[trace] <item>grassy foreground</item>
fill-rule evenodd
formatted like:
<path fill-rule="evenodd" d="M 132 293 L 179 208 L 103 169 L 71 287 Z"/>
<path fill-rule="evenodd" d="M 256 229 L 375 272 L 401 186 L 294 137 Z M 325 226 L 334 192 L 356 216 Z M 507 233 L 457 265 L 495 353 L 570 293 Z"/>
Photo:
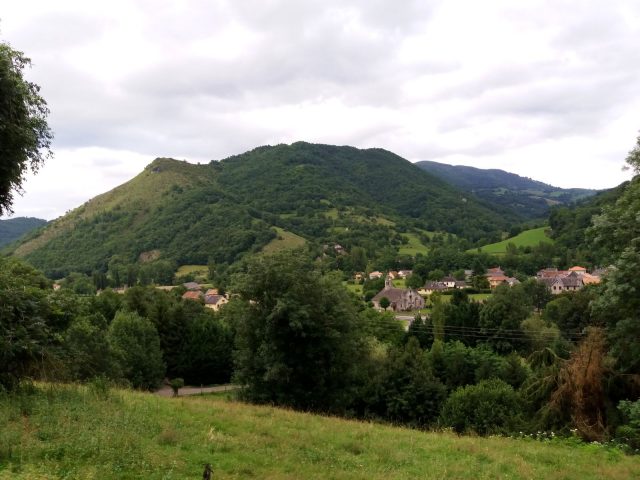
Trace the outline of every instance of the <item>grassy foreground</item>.
<path fill-rule="evenodd" d="M 458 437 L 448 433 L 431 433 L 294 412 L 282 409 L 246 405 L 215 397 L 161 398 L 155 395 L 113 390 L 105 396 L 83 387 L 42 386 L 34 394 L 17 398 L 0 397 L 0 479 L 172 479 L 201 478 L 204 463 L 211 463 L 215 479 L 244 478 L 277 479 L 414 479 L 419 478 L 478 479 L 603 479 L 640 478 L 640 458 L 628 456 L 617 450 L 594 445 L 571 445 L 557 441 L 550 443 L 519 439 Z"/>

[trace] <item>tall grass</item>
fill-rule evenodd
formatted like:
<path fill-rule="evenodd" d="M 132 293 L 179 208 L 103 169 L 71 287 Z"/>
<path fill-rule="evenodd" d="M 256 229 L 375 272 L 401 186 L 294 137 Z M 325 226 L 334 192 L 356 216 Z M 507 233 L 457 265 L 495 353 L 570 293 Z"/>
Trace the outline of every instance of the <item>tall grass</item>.
<path fill-rule="evenodd" d="M 578 446 L 556 441 L 542 442 L 523 439 L 458 437 L 450 433 L 432 433 L 295 412 L 283 409 L 248 405 L 214 397 L 167 398 L 121 390 L 107 390 L 100 384 L 91 386 L 43 385 L 0 397 L 0 479 L 171 479 L 200 478 L 205 464 L 213 465 L 215 479 L 353 479 L 476 478 L 617 479 L 640 478 L 640 458 L 625 455 L 620 451 L 594 445 Z"/>

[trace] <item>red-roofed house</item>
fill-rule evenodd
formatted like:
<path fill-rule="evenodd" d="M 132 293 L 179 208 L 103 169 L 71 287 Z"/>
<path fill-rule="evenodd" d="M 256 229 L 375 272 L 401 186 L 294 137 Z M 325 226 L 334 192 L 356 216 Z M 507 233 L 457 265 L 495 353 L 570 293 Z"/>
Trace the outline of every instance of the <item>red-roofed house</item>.
<path fill-rule="evenodd" d="M 200 301 L 202 297 L 202 293 L 199 291 L 186 291 L 182 296 L 183 299 L 187 300 L 191 300 Z"/>

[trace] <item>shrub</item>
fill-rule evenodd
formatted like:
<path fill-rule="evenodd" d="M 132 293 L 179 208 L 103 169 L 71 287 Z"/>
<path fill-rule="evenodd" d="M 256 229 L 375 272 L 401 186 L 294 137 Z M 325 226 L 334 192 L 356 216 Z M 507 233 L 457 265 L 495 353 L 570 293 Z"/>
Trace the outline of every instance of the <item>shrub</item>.
<path fill-rule="evenodd" d="M 618 406 L 618 408 L 622 413 L 626 421 L 624 425 L 619 426 L 616 431 L 616 436 L 618 440 L 622 441 L 635 449 L 640 449 L 640 399 L 634 402 L 628 401 L 621 401 Z"/>
<path fill-rule="evenodd" d="M 500 380 L 494 379 L 459 388 L 451 394 L 443 406 L 440 416 L 440 423 L 445 426 L 452 427 L 457 433 L 472 432 L 482 435 L 506 433 L 514 430 L 522 411 L 521 399 L 511 386 Z"/>

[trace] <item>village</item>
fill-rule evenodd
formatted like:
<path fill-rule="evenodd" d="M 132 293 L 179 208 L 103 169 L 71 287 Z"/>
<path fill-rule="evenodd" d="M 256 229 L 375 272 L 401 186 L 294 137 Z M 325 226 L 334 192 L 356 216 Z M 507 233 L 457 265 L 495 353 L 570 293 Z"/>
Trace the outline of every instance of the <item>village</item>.
<path fill-rule="evenodd" d="M 367 276 L 371 280 L 385 277 L 385 286 L 371 300 L 374 308 L 381 311 L 387 310 L 395 312 L 402 312 L 418 310 L 425 308 L 427 298 L 434 293 L 443 293 L 458 289 L 469 289 L 473 286 L 469 283 L 475 272 L 468 270 L 464 270 L 465 280 L 460 280 L 450 275 L 446 276 L 436 281 L 427 281 L 420 289 L 395 287 L 393 281 L 397 279 L 406 279 L 414 273 L 410 270 L 399 270 L 386 273 L 374 271 Z M 546 268 L 538 271 L 534 279 L 544 284 L 553 295 L 580 290 L 587 285 L 600 283 L 602 278 L 606 273 L 606 269 L 599 269 L 589 273 L 586 268 L 579 266 L 574 266 L 566 270 L 559 270 L 555 268 Z M 498 266 L 489 269 L 482 275 L 489 290 L 494 290 L 500 286 L 505 285 L 511 287 L 520 283 L 517 278 L 509 276 Z M 364 278 L 363 274 L 356 274 L 355 280 L 360 282 Z"/>

